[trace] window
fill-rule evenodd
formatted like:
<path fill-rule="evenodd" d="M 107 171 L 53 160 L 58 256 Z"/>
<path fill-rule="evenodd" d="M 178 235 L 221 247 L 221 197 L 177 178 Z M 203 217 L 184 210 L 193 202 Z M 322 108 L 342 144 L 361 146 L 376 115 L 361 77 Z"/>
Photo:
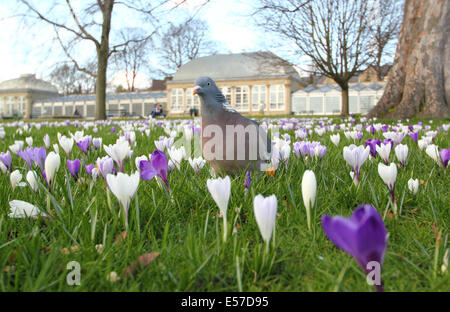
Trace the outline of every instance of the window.
<path fill-rule="evenodd" d="M 293 96 L 292 111 L 296 113 L 306 113 L 306 96 Z"/>
<path fill-rule="evenodd" d="M 120 106 L 121 111 L 123 111 L 127 114 L 131 113 L 130 112 L 130 104 L 128 103 L 124 104 L 126 103 L 122 103 Z"/>
<path fill-rule="evenodd" d="M 60 116 L 62 115 L 62 105 L 56 105 L 53 107 L 54 113 L 53 111 L 53 115 Z"/>
<path fill-rule="evenodd" d="M 73 106 L 71 105 L 65 105 L 65 115 L 73 115 Z"/>
<path fill-rule="evenodd" d="M 276 85 L 271 85 L 270 88 L 270 109 L 273 110 L 283 110 L 284 108 L 284 85 L 280 84 Z"/>
<path fill-rule="evenodd" d="M 310 107 L 311 113 L 316 113 L 323 114 L 323 97 L 310 97 Z"/>
<path fill-rule="evenodd" d="M 374 96 L 360 96 L 360 113 L 362 114 L 366 114 L 374 105 Z"/>
<path fill-rule="evenodd" d="M 221 90 L 224 96 L 230 105 L 231 105 L 231 87 L 222 87 Z"/>
<path fill-rule="evenodd" d="M 358 97 L 356 96 L 349 96 L 349 113 L 358 113 L 357 104 Z"/>
<path fill-rule="evenodd" d="M 7 97 L 6 114 L 11 115 L 14 113 L 14 106 L 15 100 L 14 102 L 14 97 Z"/>
<path fill-rule="evenodd" d="M 95 115 L 95 105 L 87 105 L 86 108 L 86 117 L 94 117 Z"/>
<path fill-rule="evenodd" d="M 325 98 L 325 110 L 327 114 L 336 113 L 340 113 L 340 98 L 337 96 L 331 96 Z"/>
<path fill-rule="evenodd" d="M 187 88 L 186 91 L 186 109 L 195 108 L 199 109 L 200 103 L 200 99 L 198 95 L 194 95 L 193 92 L 193 88 Z"/>
<path fill-rule="evenodd" d="M 171 90 L 171 104 L 170 108 L 172 112 L 182 112 L 183 110 L 183 89 L 179 88 L 177 88 Z"/>
<path fill-rule="evenodd" d="M 19 109 L 22 114 L 25 114 L 26 110 L 26 97 L 22 96 L 23 97 L 19 97 L 18 102 L 19 100 Z"/>
<path fill-rule="evenodd" d="M 132 114 L 137 115 L 142 115 L 142 103 L 133 103 L 132 106 Z"/>
<path fill-rule="evenodd" d="M 249 97 L 248 99 L 249 91 L 249 87 L 247 86 L 236 86 L 235 91 L 235 106 L 236 110 L 244 111 L 248 111 L 249 107 Z"/>
<path fill-rule="evenodd" d="M 3 97 L 1 98 L 0 99 L 0 114 L 5 114 L 6 100 L 6 99 L 7 98 Z"/>
<path fill-rule="evenodd" d="M 252 87 L 252 110 L 255 111 L 259 111 L 261 105 L 264 105 L 264 109 L 266 105 L 266 86 L 264 85 L 256 85 Z"/>

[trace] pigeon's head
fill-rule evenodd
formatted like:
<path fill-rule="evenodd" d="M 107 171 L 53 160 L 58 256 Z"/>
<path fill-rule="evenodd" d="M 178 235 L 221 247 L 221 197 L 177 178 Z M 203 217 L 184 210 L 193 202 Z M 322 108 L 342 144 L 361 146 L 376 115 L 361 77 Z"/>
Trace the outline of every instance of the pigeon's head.
<path fill-rule="evenodd" d="M 208 94 L 214 94 L 218 91 L 219 91 L 215 83 L 211 78 L 205 76 L 201 77 L 200 77 L 195 80 L 194 85 L 193 94 L 196 94 L 200 96 Z"/>

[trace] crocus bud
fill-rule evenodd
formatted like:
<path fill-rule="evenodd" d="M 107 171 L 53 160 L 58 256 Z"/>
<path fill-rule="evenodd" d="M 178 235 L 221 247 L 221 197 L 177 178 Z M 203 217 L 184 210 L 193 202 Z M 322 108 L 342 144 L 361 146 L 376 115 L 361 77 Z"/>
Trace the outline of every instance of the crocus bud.
<path fill-rule="evenodd" d="M 10 180 L 12 188 L 15 189 L 16 186 L 18 186 L 22 179 L 22 175 L 19 170 L 14 170 L 16 171 L 11 172 L 10 176 Z"/>
<path fill-rule="evenodd" d="M 405 165 L 406 160 L 408 153 L 408 147 L 409 146 L 400 144 L 395 147 L 395 154 L 398 160 L 402 166 L 403 168 Z"/>
<path fill-rule="evenodd" d="M 36 177 L 36 173 L 37 172 L 29 170 L 26 176 L 26 180 L 27 180 L 31 188 L 34 192 L 36 192 L 38 188 L 38 183 Z"/>
<path fill-rule="evenodd" d="M 55 175 L 59 168 L 60 164 L 60 156 L 54 152 L 50 152 L 47 157 L 45 161 L 45 174 L 48 185 L 50 186 L 50 185 L 54 179 Z"/>
<path fill-rule="evenodd" d="M 272 195 L 266 198 L 259 194 L 254 199 L 254 212 L 257 223 L 264 241 L 268 245 L 272 235 L 275 224 L 276 217 L 277 211 L 277 199 L 275 195 Z"/>
<path fill-rule="evenodd" d="M 412 179 L 412 178 L 408 180 L 408 187 L 410 191 L 414 194 L 417 194 L 419 186 L 419 182 L 418 179 Z"/>
<path fill-rule="evenodd" d="M 208 190 L 219 208 L 223 218 L 224 222 L 224 241 L 226 241 L 227 225 L 227 215 L 228 203 L 231 193 L 231 182 L 229 176 L 224 177 L 226 178 L 208 179 L 207 182 L 207 186 Z"/>
<path fill-rule="evenodd" d="M 48 134 L 46 134 L 43 139 L 46 149 L 49 149 L 51 143 L 50 142 L 50 138 Z"/>
<path fill-rule="evenodd" d="M 306 170 L 304 173 L 302 180 L 302 195 L 305 207 L 306 208 L 307 218 L 308 229 L 310 230 L 311 228 L 311 222 L 310 211 L 311 209 L 314 205 L 316 195 L 317 185 L 316 178 L 314 172 L 310 170 Z"/>

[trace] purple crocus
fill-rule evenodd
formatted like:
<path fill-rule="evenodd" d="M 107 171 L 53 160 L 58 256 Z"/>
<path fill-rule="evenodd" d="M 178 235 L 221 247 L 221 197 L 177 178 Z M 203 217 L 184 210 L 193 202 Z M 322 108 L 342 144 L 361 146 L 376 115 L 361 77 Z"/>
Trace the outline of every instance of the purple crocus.
<path fill-rule="evenodd" d="M 67 160 L 67 166 L 69 171 L 75 180 L 75 182 L 78 178 L 78 175 L 81 163 L 79 159 L 76 159 L 72 161 L 71 160 Z"/>
<path fill-rule="evenodd" d="M 246 171 L 245 179 L 244 181 L 244 185 L 245 193 L 247 194 L 251 184 L 251 176 L 250 171 Z"/>
<path fill-rule="evenodd" d="M 9 171 L 12 171 L 12 161 L 11 154 L 8 150 L 6 153 L 0 153 L 0 161 L 7 167 Z"/>
<path fill-rule="evenodd" d="M 91 137 L 87 136 L 81 140 L 76 143 L 80 150 L 81 150 L 86 156 L 89 149 L 91 141 Z"/>
<path fill-rule="evenodd" d="M 116 130 L 116 129 L 113 125 L 110 129 L 113 134 Z"/>
<path fill-rule="evenodd" d="M 339 216 L 331 217 L 327 215 L 322 216 L 322 226 L 325 233 L 330 240 L 337 246 L 355 258 L 367 275 L 370 271 L 370 262 L 375 261 L 379 263 L 380 267 L 383 261 L 387 243 L 387 231 L 381 217 L 375 208 L 371 205 L 366 204 L 357 207 L 350 218 Z M 383 291 L 382 285 L 376 285 L 378 291 Z"/>
<path fill-rule="evenodd" d="M 101 148 L 102 142 L 102 138 L 95 138 L 92 140 L 94 148 L 97 150 L 100 148 Z"/>
<path fill-rule="evenodd" d="M 23 159 L 31 171 L 32 169 L 33 160 L 34 148 L 32 147 L 27 147 L 27 148 L 22 151 L 23 150 L 19 150 L 17 154 L 17 155 Z"/>
<path fill-rule="evenodd" d="M 88 164 L 90 165 L 86 165 L 85 168 L 86 171 L 89 176 L 92 176 L 92 171 L 95 167 L 95 165 L 93 164 Z"/>
<path fill-rule="evenodd" d="M 358 132 L 357 135 L 357 139 L 360 140 L 361 140 L 363 136 L 363 132 Z"/>
<path fill-rule="evenodd" d="M 381 140 L 379 139 L 369 139 L 365 141 L 365 146 L 369 146 L 370 148 L 370 152 L 371 156 L 375 158 L 376 156 L 376 148 L 377 144 L 379 147 L 381 143 Z"/>
<path fill-rule="evenodd" d="M 46 157 L 47 155 L 46 149 L 43 147 L 36 147 L 34 149 L 32 158 L 33 160 L 41 170 L 43 172 L 45 169 L 45 165 L 44 167 Z"/>
<path fill-rule="evenodd" d="M 300 157 L 300 155 L 305 156 L 309 155 L 309 146 L 308 142 L 304 141 L 299 141 L 301 142 L 297 142 L 293 143 L 293 150 L 297 157 Z"/>
<path fill-rule="evenodd" d="M 440 155 L 445 169 L 447 167 L 450 157 L 450 148 L 446 148 L 448 149 L 441 149 L 440 151 Z"/>
<path fill-rule="evenodd" d="M 417 145 L 418 141 L 418 132 L 413 132 L 408 135 L 414 140 Z"/>
<path fill-rule="evenodd" d="M 105 180 L 106 182 L 106 179 L 107 175 L 113 173 L 115 170 L 114 166 L 114 162 L 112 158 L 108 156 L 106 156 L 102 158 L 98 158 L 96 162 L 98 170 Z"/>
<path fill-rule="evenodd" d="M 139 168 L 141 172 L 141 178 L 144 180 L 150 180 L 156 176 L 162 179 L 164 183 L 165 183 L 170 193 L 170 188 L 167 177 L 168 165 L 167 160 L 164 153 L 160 150 L 156 150 L 151 154 L 150 161 L 141 160 L 139 164 Z"/>

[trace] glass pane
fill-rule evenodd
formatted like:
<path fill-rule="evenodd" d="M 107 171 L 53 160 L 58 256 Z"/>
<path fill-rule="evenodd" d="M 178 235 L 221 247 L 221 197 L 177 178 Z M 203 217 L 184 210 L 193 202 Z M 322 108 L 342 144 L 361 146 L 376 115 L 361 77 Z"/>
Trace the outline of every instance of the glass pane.
<path fill-rule="evenodd" d="M 294 96 L 293 99 L 292 111 L 298 113 L 306 113 L 306 97 L 304 96 Z"/>
<path fill-rule="evenodd" d="M 328 114 L 331 113 L 340 113 L 340 102 L 339 97 L 326 97 L 325 104 L 326 113 Z"/>
<path fill-rule="evenodd" d="M 349 96 L 349 112 L 351 113 L 355 113 L 359 112 L 357 110 L 357 96 Z"/>
<path fill-rule="evenodd" d="M 323 113 L 323 98 L 321 97 L 311 97 L 310 100 L 310 112 L 315 113 Z"/>

